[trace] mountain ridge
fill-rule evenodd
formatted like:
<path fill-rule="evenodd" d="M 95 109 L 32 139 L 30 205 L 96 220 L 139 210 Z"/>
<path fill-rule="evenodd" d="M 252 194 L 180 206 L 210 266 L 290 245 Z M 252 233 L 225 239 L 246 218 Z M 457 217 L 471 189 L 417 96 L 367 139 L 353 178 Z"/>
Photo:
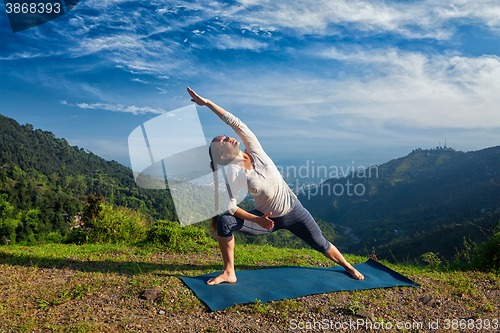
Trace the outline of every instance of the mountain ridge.
<path fill-rule="evenodd" d="M 352 188 L 358 185 L 358 195 L 317 195 L 308 197 L 308 193 L 299 196 L 305 207 L 309 209 L 313 215 L 333 224 L 346 226 L 352 229 L 352 233 L 362 239 L 361 243 L 349 244 L 348 248 L 351 253 L 360 253 L 381 245 L 387 245 L 396 239 L 419 233 L 431 231 L 439 226 L 464 223 L 481 217 L 487 210 L 491 213 L 500 207 L 500 187 L 498 187 L 500 166 L 500 145 L 476 151 L 468 152 L 456 151 L 450 148 L 440 148 L 427 150 L 415 149 L 408 155 L 377 166 L 377 177 L 367 177 L 356 173 L 340 179 L 330 179 L 322 183 L 325 194 L 327 189 L 340 188 L 349 182 Z"/>

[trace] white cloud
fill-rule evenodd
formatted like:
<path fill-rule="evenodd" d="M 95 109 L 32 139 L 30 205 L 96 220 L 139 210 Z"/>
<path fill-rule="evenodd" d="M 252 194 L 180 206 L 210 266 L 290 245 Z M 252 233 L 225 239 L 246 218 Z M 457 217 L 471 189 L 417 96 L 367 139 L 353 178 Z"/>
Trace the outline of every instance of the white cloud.
<path fill-rule="evenodd" d="M 281 1 L 273 2 L 263 1 L 259 4 L 252 2 L 252 6 L 261 6 L 256 11 L 247 13 L 249 14 L 246 21 L 243 16 L 241 19 L 248 22 L 256 22 L 253 24 L 260 24 L 281 27 L 293 28 L 305 33 L 323 33 L 331 23 L 362 23 L 363 26 L 386 30 L 391 30 L 395 28 L 395 23 L 401 15 L 397 10 L 388 6 L 381 2 L 373 3 L 362 1 L 350 2 L 341 0 L 337 1 L 320 0 L 320 1 Z"/>
<path fill-rule="evenodd" d="M 59 102 L 63 105 L 74 106 L 72 103 L 68 103 L 66 100 L 62 100 Z"/>
<path fill-rule="evenodd" d="M 475 0 L 445 1 L 442 0 L 437 2 L 437 5 L 434 10 L 444 20 L 461 19 L 473 23 L 475 21 L 486 25 L 493 30 L 500 33 L 500 3 L 495 0 Z"/>
<path fill-rule="evenodd" d="M 162 109 L 157 109 L 149 107 L 138 107 L 134 105 L 128 106 L 124 106 L 119 104 L 101 103 L 94 103 L 90 104 L 86 103 L 76 103 L 77 106 L 83 109 L 98 109 L 111 111 L 118 112 L 122 112 L 131 113 L 135 115 L 139 115 L 148 113 L 157 114 L 161 114 L 167 112 Z"/>
<path fill-rule="evenodd" d="M 332 48 L 318 53 L 321 57 L 344 61 L 352 70 L 364 73 L 360 76 L 349 76 L 332 78 L 308 75 L 301 73 L 283 73 L 275 69 L 259 70 L 257 74 L 250 74 L 250 70 L 227 73 L 224 80 L 220 82 L 229 97 L 228 103 L 248 106 L 249 110 L 264 117 L 272 116 L 276 119 L 299 119 L 305 121 L 304 126 L 312 129 L 311 123 L 334 124 L 342 130 L 366 127 L 375 127 L 381 130 L 386 126 L 401 125 L 413 128 L 500 128 L 499 106 L 500 102 L 500 57 L 491 55 L 474 58 L 465 57 L 458 54 L 440 55 L 428 55 L 417 52 L 407 52 L 396 49 L 355 49 L 348 51 L 342 51 Z M 222 87 L 213 86 L 214 93 Z M 230 93 L 226 87 L 232 87 Z"/>
<path fill-rule="evenodd" d="M 262 29 L 272 29 L 291 28 L 300 34 L 338 34 L 337 25 L 356 29 L 371 34 L 376 34 L 386 32 L 399 34 L 411 38 L 422 38 L 447 39 L 454 32 L 453 21 L 458 19 L 473 24 L 484 24 L 496 32 L 500 32 L 500 3 L 495 0 L 463 0 L 459 1 L 443 0 L 432 0 L 412 2 L 368 1 L 324 0 L 305 1 L 301 0 L 286 0 L 278 1 L 259 0 L 255 1 L 240 1 L 241 7 L 237 10 L 233 10 L 230 14 L 237 16 L 240 21 Z"/>
<path fill-rule="evenodd" d="M 121 67 L 132 73 L 172 76 L 199 75 L 191 66 L 196 62 L 196 56 L 192 51 L 193 47 L 259 51 L 271 49 L 280 38 L 268 38 L 276 32 L 295 35 L 312 34 L 324 35 L 340 34 L 339 26 L 355 34 L 376 35 L 382 33 L 396 33 L 408 38 L 422 38 L 447 39 L 452 35 L 457 24 L 479 24 L 489 28 L 494 33 L 500 32 L 500 3 L 496 0 L 432 0 L 412 2 L 325 0 L 264 0 L 240 1 L 233 5 L 216 1 L 184 2 L 154 1 L 154 11 L 135 1 L 92 1 L 81 2 L 68 21 L 55 21 L 48 23 L 53 26 L 52 34 L 43 35 L 39 29 L 28 30 L 18 51 L 2 56 L 1 60 L 11 60 L 60 56 L 75 58 L 92 55 L 99 57 L 99 67 Z M 189 32 L 195 35 L 191 46 L 176 38 L 178 33 Z M 174 16 L 181 8 L 186 15 Z M 157 10 L 173 15 L 158 15 Z M 251 32 L 241 36 L 241 30 Z M 68 22 L 72 29 L 67 29 Z"/>
<path fill-rule="evenodd" d="M 209 38 L 208 40 L 211 47 L 223 50 L 230 49 L 246 50 L 259 51 L 266 49 L 269 45 L 251 38 L 245 38 L 240 36 L 234 35 L 229 35 L 223 34 L 221 35 L 216 35 Z M 207 46 L 198 46 L 204 48 Z"/>
<path fill-rule="evenodd" d="M 131 81 L 137 82 L 141 83 L 148 84 L 149 82 L 142 80 L 139 78 L 131 78 Z"/>
<path fill-rule="evenodd" d="M 109 61 L 125 65 L 126 69 L 164 72 L 185 67 L 189 51 L 175 39 L 175 32 L 191 31 L 197 38 L 222 39 L 213 46 L 223 49 L 246 49 L 263 48 L 267 44 L 254 38 L 291 28 L 294 34 L 313 34 L 324 35 L 339 34 L 339 26 L 355 33 L 362 32 L 369 35 L 384 33 L 395 33 L 410 38 L 432 38 L 440 40 L 450 38 L 457 24 L 481 24 L 496 33 L 500 33 L 500 3 L 496 0 L 433 0 L 410 2 L 326 0 L 270 0 L 241 1 L 233 5 L 215 1 L 201 1 L 196 3 L 180 1 L 175 4 L 165 0 L 154 2 L 159 10 L 174 14 L 181 8 L 189 15 L 165 17 L 138 2 L 130 1 L 81 1 L 69 20 L 72 29 L 57 28 L 69 22 L 51 22 L 54 35 L 43 35 L 36 29 L 26 32 L 24 40 L 43 41 L 48 47 L 41 49 L 23 44 L 22 51 L 11 54 L 1 59 L 35 58 L 61 54 L 76 57 L 99 53 Z M 242 30 L 252 31 L 247 38 L 234 41 L 240 34 Z M 237 32 L 229 35 L 225 27 L 236 27 Z M 63 39 L 64 47 L 57 43 Z M 205 30 L 201 29 L 197 26 L 206 26 Z M 151 36 L 162 36 L 159 40 Z M 219 35 L 219 29 L 224 31 Z M 167 34 L 173 32 L 173 37 Z"/>
<path fill-rule="evenodd" d="M 440 55 L 430 56 L 419 53 L 403 52 L 394 49 L 386 50 L 368 50 L 346 53 L 334 49 L 323 54 L 328 57 L 366 66 L 374 66 L 382 75 L 368 76 L 367 80 L 359 80 L 351 79 L 344 83 L 344 87 L 337 87 L 341 93 L 333 94 L 335 100 L 345 105 L 344 109 L 383 121 L 421 127 L 438 127 L 485 128 L 500 127 L 500 118 L 498 114 L 500 83 L 500 58 L 494 55 L 471 58 L 455 55 Z"/>

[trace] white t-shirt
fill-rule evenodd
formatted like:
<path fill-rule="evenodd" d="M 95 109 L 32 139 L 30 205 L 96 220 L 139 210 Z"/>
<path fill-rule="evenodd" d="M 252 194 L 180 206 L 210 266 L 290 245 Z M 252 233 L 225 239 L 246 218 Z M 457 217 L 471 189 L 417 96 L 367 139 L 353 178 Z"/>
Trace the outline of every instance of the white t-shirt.
<path fill-rule="evenodd" d="M 271 217 L 279 217 L 285 215 L 294 207 L 297 197 L 288 186 L 272 160 L 264 151 L 257 138 L 253 132 L 238 118 L 227 111 L 221 118 L 225 123 L 231 126 L 238 136 L 243 140 L 246 150 L 253 158 L 253 169 L 248 170 L 232 164 L 228 165 L 227 179 L 233 196 L 237 195 L 239 188 L 242 188 L 248 191 L 256 201 L 256 209 L 265 214 L 272 213 Z M 226 207 L 230 214 L 234 214 L 237 209 L 235 197 L 230 199 L 226 192 Z"/>

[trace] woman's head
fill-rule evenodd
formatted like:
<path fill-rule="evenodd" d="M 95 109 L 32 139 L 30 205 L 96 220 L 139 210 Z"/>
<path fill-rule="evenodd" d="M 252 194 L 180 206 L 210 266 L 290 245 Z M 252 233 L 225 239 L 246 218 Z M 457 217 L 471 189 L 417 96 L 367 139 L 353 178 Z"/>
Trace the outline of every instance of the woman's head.
<path fill-rule="evenodd" d="M 212 141 L 210 145 L 209 152 L 212 161 L 216 164 L 223 165 L 227 165 L 237 157 L 240 151 L 239 146 L 239 142 L 233 138 L 225 136 L 216 136 Z"/>

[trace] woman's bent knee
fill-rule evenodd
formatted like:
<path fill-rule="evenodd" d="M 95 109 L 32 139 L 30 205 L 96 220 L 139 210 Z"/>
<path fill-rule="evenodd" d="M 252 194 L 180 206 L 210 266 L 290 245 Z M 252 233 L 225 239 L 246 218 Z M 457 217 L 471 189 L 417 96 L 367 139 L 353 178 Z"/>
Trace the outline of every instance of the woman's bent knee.
<path fill-rule="evenodd" d="M 231 227 L 232 225 L 236 224 L 236 219 L 233 215 L 227 214 L 222 214 L 217 220 L 217 235 L 221 237 L 228 237 L 232 236 L 232 232 Z"/>

